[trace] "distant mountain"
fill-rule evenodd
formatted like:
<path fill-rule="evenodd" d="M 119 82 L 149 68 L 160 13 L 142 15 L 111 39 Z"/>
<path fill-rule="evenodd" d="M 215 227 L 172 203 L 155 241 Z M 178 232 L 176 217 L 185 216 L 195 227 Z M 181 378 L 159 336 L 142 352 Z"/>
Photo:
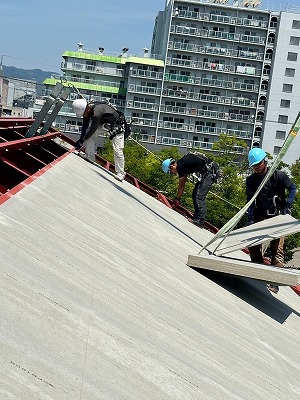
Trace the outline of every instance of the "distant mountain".
<path fill-rule="evenodd" d="M 3 65 L 2 75 L 5 77 L 25 80 L 36 81 L 37 85 L 37 95 L 41 94 L 42 87 L 41 85 L 46 78 L 50 78 L 53 75 L 60 75 L 56 72 L 47 71 L 43 71 L 40 69 L 29 69 L 31 70 L 18 68 L 11 66 L 5 66 Z"/>

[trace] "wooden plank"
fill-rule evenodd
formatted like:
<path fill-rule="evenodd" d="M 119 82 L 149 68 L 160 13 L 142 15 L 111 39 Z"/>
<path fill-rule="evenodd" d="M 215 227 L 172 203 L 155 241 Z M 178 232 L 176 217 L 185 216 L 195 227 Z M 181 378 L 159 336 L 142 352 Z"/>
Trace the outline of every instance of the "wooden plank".
<path fill-rule="evenodd" d="M 300 221 L 289 215 L 280 215 L 230 232 L 220 245 L 218 248 L 217 246 L 223 238 L 217 239 L 213 246 L 209 246 L 209 250 L 214 252 L 214 254 L 219 256 L 230 253 L 236 250 L 240 250 L 251 246 L 264 243 L 277 238 L 287 236 L 300 231 Z"/>
<path fill-rule="evenodd" d="M 287 269 L 265 265 L 253 263 L 249 261 L 240 260 L 222 257 L 218 257 L 213 255 L 189 255 L 188 258 L 187 265 L 190 267 L 225 273 L 227 274 L 256 279 L 268 283 L 274 283 L 280 286 L 296 286 L 300 284 L 300 271 Z"/>

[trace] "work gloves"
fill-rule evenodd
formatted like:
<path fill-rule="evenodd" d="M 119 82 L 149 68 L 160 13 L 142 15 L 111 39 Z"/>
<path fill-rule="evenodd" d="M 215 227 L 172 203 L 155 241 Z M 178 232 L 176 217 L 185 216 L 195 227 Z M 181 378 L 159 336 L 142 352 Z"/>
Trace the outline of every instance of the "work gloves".
<path fill-rule="evenodd" d="M 282 211 L 283 216 L 284 215 L 288 215 L 286 214 L 290 215 L 291 213 L 291 204 L 287 202 L 286 203 Z"/>
<path fill-rule="evenodd" d="M 247 221 L 245 225 L 245 227 L 251 225 L 255 223 L 254 214 L 254 209 L 250 207 L 247 211 Z"/>
<path fill-rule="evenodd" d="M 245 227 L 246 227 L 255 223 L 255 221 L 253 219 L 249 220 L 249 218 L 244 226 Z"/>
<path fill-rule="evenodd" d="M 75 147 L 74 145 L 75 149 L 75 150 L 79 150 L 83 145 L 83 141 L 81 141 L 80 139 L 75 142 Z"/>

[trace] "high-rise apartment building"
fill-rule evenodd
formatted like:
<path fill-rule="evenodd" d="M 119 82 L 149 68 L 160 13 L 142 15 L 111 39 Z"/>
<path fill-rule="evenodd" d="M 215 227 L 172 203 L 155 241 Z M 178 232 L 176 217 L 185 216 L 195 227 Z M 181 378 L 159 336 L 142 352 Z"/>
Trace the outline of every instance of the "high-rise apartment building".
<path fill-rule="evenodd" d="M 76 52 L 66 51 L 63 56 L 62 70 L 66 79 L 72 82 L 77 89 L 89 99 L 101 100 L 108 97 L 118 106 L 124 109 L 126 117 L 131 120 L 134 132 L 139 133 L 139 140 L 152 147 L 178 146 L 184 152 L 191 148 L 213 152 L 213 145 L 222 133 L 245 140 L 249 148 L 257 144 L 273 155 L 277 155 L 300 109 L 300 98 L 296 90 L 296 83 L 300 73 L 298 54 L 300 41 L 300 13 L 295 12 L 262 10 L 256 0 L 229 3 L 222 0 L 166 0 L 165 10 L 159 12 L 154 25 L 151 53 L 144 49 L 144 57 L 132 57 L 127 55 L 128 49 L 124 48 L 118 57 L 106 56 L 103 48 L 99 48 L 98 54 L 86 51 L 81 43 Z M 80 121 L 75 118 L 69 101 L 62 110 L 58 123 L 66 131 L 78 132 Z M 299 158 L 299 138 L 297 138 L 285 161 L 289 164 Z M 56 82 L 49 80 L 45 83 L 52 85 Z M 74 92 L 70 100 L 78 95 Z"/>

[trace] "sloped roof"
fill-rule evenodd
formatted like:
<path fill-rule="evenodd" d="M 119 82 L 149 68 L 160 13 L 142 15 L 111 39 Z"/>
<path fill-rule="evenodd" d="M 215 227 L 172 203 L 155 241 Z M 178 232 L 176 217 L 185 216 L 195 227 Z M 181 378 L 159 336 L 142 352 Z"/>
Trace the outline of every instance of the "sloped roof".
<path fill-rule="evenodd" d="M 274 297 L 263 284 L 253 280 L 220 275 L 209 272 L 199 273 L 186 266 L 188 254 L 198 254 L 200 246 L 206 243 L 212 234 L 191 224 L 182 216 L 127 182 L 118 183 L 109 171 L 85 161 L 73 154 L 69 154 L 0 206 L 1 291 L 0 334 L 2 366 L 0 372 L 0 397 L 14 399 L 147 399 L 151 400 L 198 399 L 295 399 L 300 395 L 299 333 L 299 299 L 289 287 L 282 287 L 278 295 Z M 239 257 L 247 259 L 247 255 L 239 251 Z"/>

